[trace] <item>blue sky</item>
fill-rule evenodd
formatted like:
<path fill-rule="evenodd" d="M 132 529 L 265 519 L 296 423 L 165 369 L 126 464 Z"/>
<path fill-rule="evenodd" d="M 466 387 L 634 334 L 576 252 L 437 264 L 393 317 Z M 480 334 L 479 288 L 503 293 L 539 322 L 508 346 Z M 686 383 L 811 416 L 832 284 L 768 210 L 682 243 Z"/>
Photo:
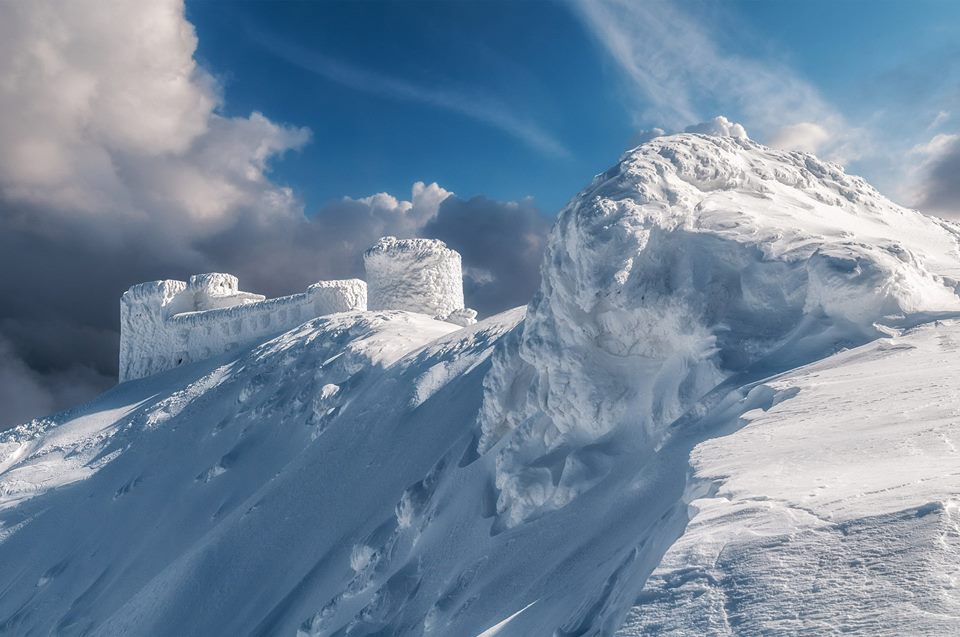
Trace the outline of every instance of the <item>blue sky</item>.
<path fill-rule="evenodd" d="M 404 196 L 416 180 L 434 181 L 465 195 L 482 193 L 505 200 L 530 196 L 556 208 L 602 167 L 614 160 L 632 133 L 631 121 L 618 104 L 617 87 L 605 75 L 603 54 L 592 45 L 575 16 L 565 7 L 547 4 L 423 3 L 382 4 L 378 3 L 188 3 L 188 17 L 196 26 L 200 42 L 197 57 L 222 80 L 228 109 L 239 114 L 259 109 L 271 119 L 310 127 L 314 135 L 311 145 L 275 164 L 276 179 L 290 183 L 313 205 L 340 195 L 362 196 L 383 190 Z M 376 77 L 359 79 L 367 88 L 344 84 L 309 68 L 319 60 Z M 434 91 L 478 108 L 480 115 L 435 103 L 431 96 Z M 388 79 L 411 85 L 411 97 L 400 96 L 379 84 Z M 516 130 L 496 123 L 500 115 L 517 121 Z"/>
<path fill-rule="evenodd" d="M 465 197 L 481 194 L 507 201 L 531 196 L 544 211 L 553 213 L 593 175 L 612 163 L 641 129 L 658 127 L 673 131 L 721 113 L 744 124 L 751 136 L 768 143 L 775 140 L 779 127 L 806 121 L 830 128 L 830 140 L 814 150 L 848 164 L 900 200 L 910 195 L 891 160 L 930 140 L 931 124 L 942 111 L 940 127 L 954 131 L 960 81 L 960 2 L 682 2 L 670 6 L 647 3 L 605 3 L 604 16 L 589 16 L 601 4 L 532 2 L 317 2 L 187 2 L 187 15 L 200 37 L 196 58 L 220 80 L 227 114 L 262 112 L 272 120 L 310 128 L 312 142 L 274 162 L 273 179 L 293 186 L 310 211 L 330 199 L 386 191 L 403 197 L 415 181 L 437 182 Z M 672 74 L 668 84 L 652 89 L 627 68 L 637 61 Z M 625 59 L 610 50 L 606 42 L 616 36 L 646 42 Z M 756 83 L 733 74 L 726 85 L 709 76 L 734 69 L 773 76 Z M 796 98 L 787 103 L 778 98 L 787 91 Z M 709 58 L 700 74 L 690 69 L 705 60 Z M 657 90 L 674 94 L 662 100 Z"/>

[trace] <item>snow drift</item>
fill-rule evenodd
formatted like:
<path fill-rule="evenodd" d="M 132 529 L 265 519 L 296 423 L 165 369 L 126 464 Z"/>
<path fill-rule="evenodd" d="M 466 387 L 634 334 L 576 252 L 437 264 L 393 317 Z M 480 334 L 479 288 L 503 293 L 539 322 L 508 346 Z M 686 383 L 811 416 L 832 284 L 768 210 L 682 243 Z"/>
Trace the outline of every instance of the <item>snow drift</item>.
<path fill-rule="evenodd" d="M 516 524 L 541 510 L 560 507 L 597 479 L 603 470 L 589 449 L 604 437 L 620 431 L 651 450 L 662 444 L 668 425 L 730 375 L 748 370 L 778 371 L 879 336 L 878 325 L 928 312 L 957 310 L 958 236 L 953 226 L 892 204 L 863 181 L 809 155 L 772 150 L 744 138 L 695 135 L 660 137 L 628 153 L 617 166 L 599 176 L 561 214 L 547 245 L 541 290 L 531 304 L 518 343 L 501 351 L 488 382 L 482 417 L 484 451 L 510 432 L 498 463 L 499 510 L 507 524 Z"/>
<path fill-rule="evenodd" d="M 656 139 L 628 153 L 564 208 L 548 242 L 541 289 L 525 312 L 520 308 L 463 328 L 434 318 L 462 308 L 429 305 L 454 266 L 436 246 L 383 246 L 434 264 L 429 278 L 408 284 L 391 260 L 383 286 L 370 277 L 372 309 L 381 288 L 424 304 L 403 311 L 344 312 L 309 321 L 274 338 L 125 384 L 74 411 L 23 425 L 0 438 L 0 633 L 197 635 L 234 634 L 515 636 L 746 634 L 846 632 L 944 634 L 960 619 L 957 581 L 957 425 L 960 325 L 958 234 L 954 226 L 895 206 L 861 180 L 807 154 L 776 152 L 745 139 L 686 134 Z"/>

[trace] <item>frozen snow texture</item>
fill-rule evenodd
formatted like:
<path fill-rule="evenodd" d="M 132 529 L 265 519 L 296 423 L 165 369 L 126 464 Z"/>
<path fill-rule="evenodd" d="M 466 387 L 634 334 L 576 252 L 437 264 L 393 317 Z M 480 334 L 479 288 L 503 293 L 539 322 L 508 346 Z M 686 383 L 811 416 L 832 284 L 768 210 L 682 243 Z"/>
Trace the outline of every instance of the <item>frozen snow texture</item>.
<path fill-rule="evenodd" d="M 286 331 L 312 318 L 332 313 L 366 309 L 366 284 L 360 280 L 323 281 L 310 286 L 305 293 L 267 300 L 261 295 L 240 291 L 237 278 L 229 274 L 210 273 L 191 276 L 189 282 L 170 280 L 141 283 L 130 288 L 121 298 L 120 382 L 143 377 L 184 364 L 227 352 Z"/>
<path fill-rule="evenodd" d="M 398 239 L 394 237 L 384 237 L 364 253 L 364 263 L 368 287 L 368 305 L 370 310 L 401 310 L 421 313 L 463 326 L 475 323 L 476 312 L 464 307 L 461 258 L 459 253 L 447 247 L 442 241 L 429 239 Z"/>
<path fill-rule="evenodd" d="M 498 511 L 508 526 L 565 504 L 603 477 L 602 463 L 583 455 L 608 436 L 622 434 L 639 446 L 654 449 L 663 442 L 666 426 L 732 374 L 754 367 L 776 351 L 779 364 L 812 360 L 838 347 L 861 343 L 880 334 L 874 324 L 917 313 L 960 309 L 955 287 L 960 267 L 956 227 L 890 203 L 861 179 L 805 153 L 775 151 L 741 137 L 684 134 L 658 138 L 627 153 L 618 165 L 598 177 L 562 211 L 546 248 L 541 289 L 531 303 L 522 333 L 495 360 L 482 410 L 482 452 L 509 434 L 501 448 L 496 481 L 499 490 Z"/>
<path fill-rule="evenodd" d="M 757 388 L 777 397 L 767 407 L 742 414 L 743 427 L 734 433 L 702 442 L 692 453 L 693 482 L 700 485 L 690 505 L 691 521 L 684 535 L 671 547 L 617 635 L 621 637 L 737 636 L 850 634 L 880 636 L 956 634 L 960 612 L 960 461 L 956 379 L 960 366 L 960 326 L 952 321 L 873 342 L 781 376 Z"/>

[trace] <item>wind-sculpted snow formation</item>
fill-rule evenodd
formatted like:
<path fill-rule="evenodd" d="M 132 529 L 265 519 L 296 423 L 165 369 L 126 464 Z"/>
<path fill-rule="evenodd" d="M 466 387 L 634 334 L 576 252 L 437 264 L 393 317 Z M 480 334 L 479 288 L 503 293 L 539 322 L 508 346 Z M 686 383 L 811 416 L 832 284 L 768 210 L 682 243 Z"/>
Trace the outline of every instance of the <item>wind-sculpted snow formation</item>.
<path fill-rule="evenodd" d="M 808 155 L 770 150 L 743 138 L 686 135 L 658 138 L 626 154 L 617 166 L 601 175 L 562 212 L 548 244 L 541 288 L 530 305 L 463 327 L 437 320 L 447 309 L 345 312 L 310 320 L 263 344 L 251 344 L 117 387 L 87 406 L 20 426 L 0 437 L 0 634 L 541 636 L 606 635 L 949 634 L 960 620 L 957 439 L 960 322 L 958 233 L 952 224 L 897 207 L 860 180 Z"/>
<path fill-rule="evenodd" d="M 499 512 L 511 526 L 537 513 L 562 506 L 601 477 L 605 467 L 596 458 L 596 444 L 621 431 L 651 451 L 664 442 L 669 425 L 732 374 L 780 371 L 879 336 L 877 325 L 926 312 L 960 310 L 956 289 L 960 271 L 955 227 L 892 204 L 861 179 L 806 154 L 776 151 L 742 138 L 688 135 L 656 139 L 627 154 L 617 166 L 601 175 L 562 212 L 547 245 L 541 290 L 532 302 L 518 342 L 502 351 L 486 384 L 481 449 L 486 450 L 508 433 L 498 464 Z"/>

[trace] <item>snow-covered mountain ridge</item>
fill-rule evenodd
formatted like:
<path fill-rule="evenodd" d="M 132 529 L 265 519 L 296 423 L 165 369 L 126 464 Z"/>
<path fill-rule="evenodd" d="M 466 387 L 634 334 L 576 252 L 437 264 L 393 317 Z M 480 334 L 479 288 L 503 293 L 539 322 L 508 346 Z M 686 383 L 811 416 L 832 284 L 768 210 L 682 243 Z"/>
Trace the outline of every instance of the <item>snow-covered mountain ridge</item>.
<path fill-rule="evenodd" d="M 895 206 L 861 180 L 807 154 L 778 152 L 740 138 L 679 134 L 656 139 L 628 153 L 562 210 L 547 247 L 541 288 L 531 304 L 464 328 L 408 312 L 350 312 L 314 319 L 263 344 L 121 385 L 86 406 L 17 428 L 0 437 L 0 633 L 18 634 L 586 635 L 949 634 L 960 618 L 957 439 L 960 323 L 958 232 L 954 225 Z"/>

